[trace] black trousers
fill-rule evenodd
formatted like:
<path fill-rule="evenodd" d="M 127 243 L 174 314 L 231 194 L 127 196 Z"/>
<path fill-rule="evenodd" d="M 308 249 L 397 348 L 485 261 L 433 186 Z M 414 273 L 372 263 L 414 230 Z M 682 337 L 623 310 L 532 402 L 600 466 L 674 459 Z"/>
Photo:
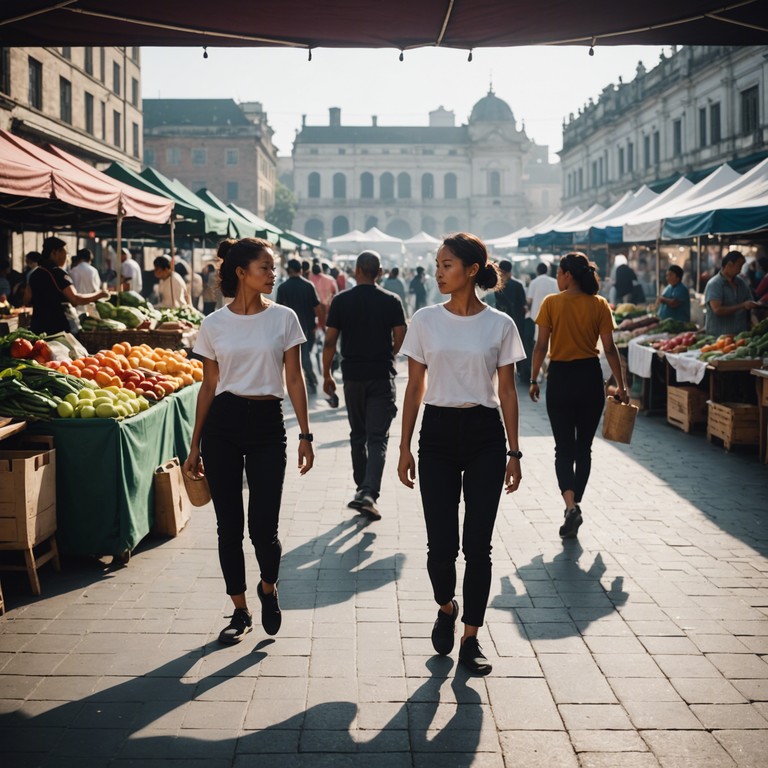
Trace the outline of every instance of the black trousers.
<path fill-rule="evenodd" d="M 262 578 L 267 583 L 277 583 L 282 548 L 278 536 L 279 513 L 286 466 L 286 436 L 280 400 L 254 400 L 223 392 L 214 399 L 203 429 L 201 451 L 217 520 L 219 559 L 228 595 L 243 594 L 246 590 L 245 564 L 243 546 L 245 515 L 243 499 L 243 469 L 246 474 L 250 493 L 247 518 L 249 536 L 254 547 Z"/>
<path fill-rule="evenodd" d="M 576 504 L 581 502 L 591 472 L 591 447 L 604 405 L 605 393 L 601 367 L 596 357 L 566 362 L 551 360 L 548 371 L 546 398 L 546 405 L 555 441 L 555 469 L 561 493 L 568 490 L 574 491 Z"/>
<path fill-rule="evenodd" d="M 379 497 L 387 450 L 390 425 L 397 412 L 395 401 L 396 392 L 394 380 L 390 378 L 361 381 L 344 381 L 344 394 L 350 429 L 351 454 L 353 469 L 353 477 L 357 491 L 371 496 L 375 500 Z"/>
<path fill-rule="evenodd" d="M 427 565 L 435 600 L 440 605 L 446 604 L 454 597 L 456 585 L 456 562 L 459 551 L 459 505 L 463 489 L 465 509 L 461 541 L 465 562 L 462 622 L 475 626 L 483 625 L 491 584 L 491 540 L 506 470 L 506 443 L 504 430 L 498 410 L 479 406 L 468 408 L 446 408 L 427 405 L 423 416 L 419 444 L 419 482 L 427 531 L 428 547 Z"/>

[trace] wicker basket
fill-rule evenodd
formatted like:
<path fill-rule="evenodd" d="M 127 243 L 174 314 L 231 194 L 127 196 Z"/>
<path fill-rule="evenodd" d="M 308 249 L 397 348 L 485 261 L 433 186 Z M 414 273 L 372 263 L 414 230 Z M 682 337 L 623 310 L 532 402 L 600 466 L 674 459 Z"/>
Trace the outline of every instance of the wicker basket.
<path fill-rule="evenodd" d="M 604 438 L 613 442 L 630 443 L 638 410 L 637 406 L 630 404 L 624 404 L 610 396 L 606 401 L 602 433 Z"/>
<path fill-rule="evenodd" d="M 150 337 L 150 331 L 133 329 L 119 330 L 104 329 L 100 330 L 81 331 L 77 337 L 89 353 L 93 354 L 101 350 L 110 349 L 115 343 L 122 342 L 128 342 L 132 345 L 136 345 L 144 343 L 152 345 Z"/>
<path fill-rule="evenodd" d="M 196 478 L 189 477 L 186 473 L 182 471 L 183 480 L 191 504 L 196 507 L 204 506 L 211 501 L 211 495 L 207 479 L 204 475 Z"/>

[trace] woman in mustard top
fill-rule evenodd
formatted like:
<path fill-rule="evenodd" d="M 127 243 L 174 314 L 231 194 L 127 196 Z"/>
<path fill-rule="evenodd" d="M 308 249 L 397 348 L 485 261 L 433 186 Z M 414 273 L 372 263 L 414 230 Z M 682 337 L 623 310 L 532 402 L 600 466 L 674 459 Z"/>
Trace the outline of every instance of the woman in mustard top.
<path fill-rule="evenodd" d="M 565 503 L 564 520 L 558 534 L 563 538 L 575 538 L 582 523 L 581 502 L 591 470 L 591 447 L 605 401 L 605 391 L 597 344 L 599 338 L 618 386 L 617 396 L 625 403 L 629 401 L 617 351 L 612 336 L 614 324 L 610 307 L 605 299 L 597 295 L 599 284 L 595 266 L 581 253 L 569 253 L 560 262 L 557 277 L 560 293 L 546 296 L 537 315 L 538 337 L 534 350 L 529 395 L 535 403 L 539 398 L 538 375 L 548 350 L 551 362 L 548 370 L 546 404 L 555 442 L 555 466 L 559 487 Z"/>

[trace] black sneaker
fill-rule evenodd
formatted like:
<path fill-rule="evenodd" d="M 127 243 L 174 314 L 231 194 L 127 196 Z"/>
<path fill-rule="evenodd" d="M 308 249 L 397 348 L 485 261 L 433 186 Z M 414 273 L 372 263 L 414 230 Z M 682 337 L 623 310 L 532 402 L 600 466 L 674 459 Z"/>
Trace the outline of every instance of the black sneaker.
<path fill-rule="evenodd" d="M 568 539 L 577 537 L 579 528 L 583 521 L 581 511 L 578 505 L 572 509 L 564 511 L 564 522 L 559 531 L 559 537 Z"/>
<path fill-rule="evenodd" d="M 376 506 L 374 499 L 368 495 L 364 495 L 361 502 L 360 511 L 364 516 L 373 521 L 377 521 L 381 519 L 381 514 Z"/>
<path fill-rule="evenodd" d="M 257 589 L 257 594 L 262 605 L 261 618 L 263 628 L 268 635 L 276 635 L 281 626 L 281 612 L 278 600 L 277 588 L 275 588 L 272 593 L 264 594 L 261 581 L 258 582 Z"/>
<path fill-rule="evenodd" d="M 459 662 L 463 664 L 472 674 L 481 675 L 488 675 L 492 670 L 492 666 L 484 655 L 477 639 L 474 635 L 465 639 L 460 648 L 459 655 Z"/>
<path fill-rule="evenodd" d="M 236 608 L 232 616 L 229 624 L 219 634 L 218 639 L 220 643 L 229 644 L 235 644 L 241 642 L 246 634 L 252 631 L 252 616 L 248 610 L 241 608 Z"/>
<path fill-rule="evenodd" d="M 433 627 L 431 638 L 434 650 L 439 654 L 446 655 L 452 651 L 454 644 L 454 637 L 456 621 L 458 617 L 459 609 L 457 601 L 455 599 L 451 601 L 453 606 L 453 612 L 450 616 L 441 609 L 438 610 L 438 615 Z"/>
<path fill-rule="evenodd" d="M 362 509 L 363 499 L 365 495 L 362 491 L 358 491 L 350 502 L 348 502 L 347 507 L 358 511 Z"/>

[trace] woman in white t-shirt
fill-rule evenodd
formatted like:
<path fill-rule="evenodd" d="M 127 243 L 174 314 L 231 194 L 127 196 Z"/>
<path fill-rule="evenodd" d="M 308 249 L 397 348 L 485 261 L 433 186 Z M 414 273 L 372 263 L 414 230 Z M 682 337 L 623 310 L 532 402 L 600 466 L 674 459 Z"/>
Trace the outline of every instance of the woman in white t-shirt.
<path fill-rule="evenodd" d="M 202 472 L 201 451 L 217 519 L 219 557 L 227 592 L 235 605 L 230 624 L 218 635 L 221 643 L 237 643 L 252 629 L 252 618 L 246 602 L 245 562 L 242 543 L 245 520 L 243 497 L 243 469 L 249 483 L 248 528 L 262 576 L 256 590 L 261 603 L 262 624 L 268 635 L 276 635 L 282 621 L 276 589 L 282 548 L 278 536 L 279 513 L 286 465 L 286 435 L 281 405 L 286 389 L 299 423 L 298 467 L 302 476 L 312 468 L 314 459 L 308 416 L 307 397 L 300 362 L 300 345 L 305 339 L 294 311 L 265 299 L 275 285 L 275 259 L 269 242 L 254 238 L 222 241 L 218 248 L 220 285 L 223 296 L 234 297 L 231 303 L 204 318 L 193 350 L 203 357 L 204 376 L 198 399 L 191 449 L 182 469 L 191 476 Z"/>
<path fill-rule="evenodd" d="M 398 475 L 402 483 L 413 489 L 417 468 L 410 447 L 420 404 L 425 403 L 419 441 L 419 479 L 428 540 L 427 566 L 435 598 L 440 607 L 432 632 L 432 644 L 438 654 L 448 654 L 453 650 L 455 626 L 460 611 L 455 596 L 456 565 L 459 549 L 459 506 L 463 486 L 465 512 L 461 543 L 466 564 L 463 588 L 464 609 L 461 619 L 464 624 L 459 659 L 473 674 L 487 674 L 492 670 L 478 643 L 477 634 L 483 623 L 491 585 L 491 539 L 503 485 L 509 494 L 519 487 L 521 476 L 518 436 L 518 405 L 513 364 L 527 357 L 513 319 L 478 300 L 476 289 L 491 290 L 500 283 L 496 265 L 490 262 L 483 242 L 471 234 L 459 233 L 446 238 L 437 253 L 435 278 L 441 295 L 451 295 L 448 301 L 415 312 L 400 352 L 409 358 L 409 377 L 404 399 Z"/>

